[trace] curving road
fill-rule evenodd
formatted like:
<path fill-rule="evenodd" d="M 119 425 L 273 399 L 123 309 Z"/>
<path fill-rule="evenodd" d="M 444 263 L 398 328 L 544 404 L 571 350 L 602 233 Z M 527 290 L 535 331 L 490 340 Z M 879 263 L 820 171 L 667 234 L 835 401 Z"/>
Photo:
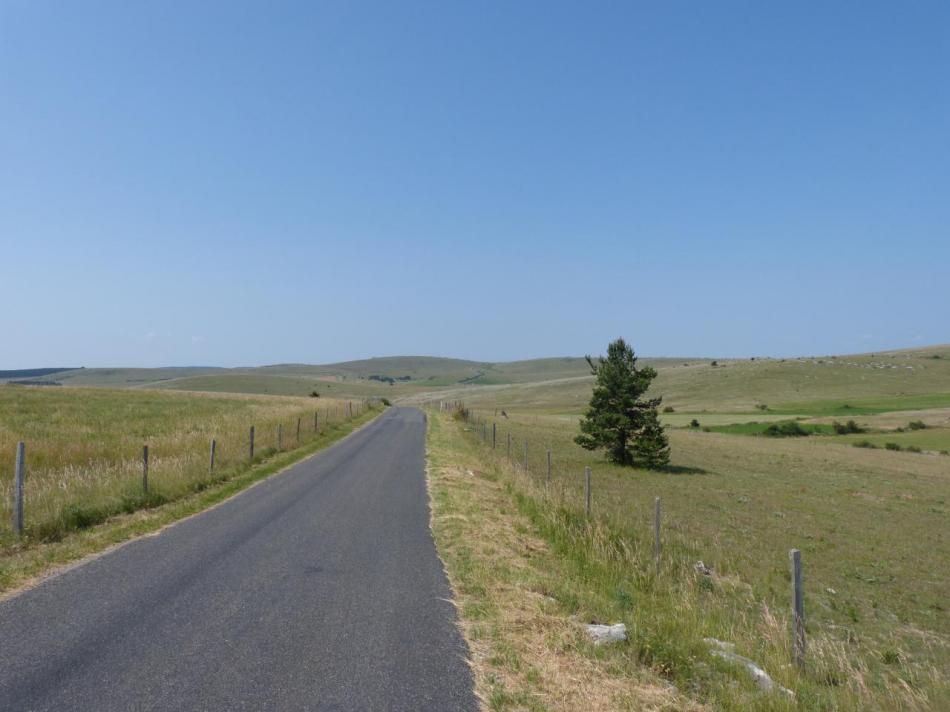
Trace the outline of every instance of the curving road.
<path fill-rule="evenodd" d="M 66 572 L 0 604 L 0 710 L 122 710 L 369 710 L 444 711 L 477 709 L 465 644 L 457 629 L 452 597 L 431 537 L 424 469 L 425 420 L 418 410 L 393 408 L 350 437 L 213 509 Z"/>

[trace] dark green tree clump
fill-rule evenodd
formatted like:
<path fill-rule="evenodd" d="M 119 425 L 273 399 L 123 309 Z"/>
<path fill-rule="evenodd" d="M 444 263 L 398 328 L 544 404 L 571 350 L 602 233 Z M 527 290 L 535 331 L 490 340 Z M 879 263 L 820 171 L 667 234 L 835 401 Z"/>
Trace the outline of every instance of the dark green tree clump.
<path fill-rule="evenodd" d="M 609 460 L 622 465 L 657 469 L 668 464 L 670 455 L 669 444 L 657 414 L 662 398 L 642 399 L 656 375 L 654 368 L 637 368 L 637 359 L 632 348 L 621 338 L 609 344 L 607 358 L 599 357 L 596 363 L 590 356 L 585 357 L 596 380 L 589 407 L 580 425 L 581 433 L 574 440 L 587 450 L 604 449 Z"/>

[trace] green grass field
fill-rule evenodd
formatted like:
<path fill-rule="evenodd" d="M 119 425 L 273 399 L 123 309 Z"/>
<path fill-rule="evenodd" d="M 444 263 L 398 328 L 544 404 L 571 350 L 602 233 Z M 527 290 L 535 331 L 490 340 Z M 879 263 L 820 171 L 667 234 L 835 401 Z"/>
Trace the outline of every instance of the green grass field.
<path fill-rule="evenodd" d="M 20 547 L 24 542 L 57 540 L 70 531 L 99 523 L 111 516 L 161 504 L 237 475 L 249 466 L 249 427 L 255 425 L 255 462 L 276 453 L 278 425 L 281 430 L 281 449 L 289 450 L 309 443 L 348 417 L 343 400 L 196 394 L 151 391 L 0 386 L 0 547 Z M 13 536 L 11 503 L 16 443 L 24 440 L 27 454 L 25 538 L 18 540 Z M 144 493 L 142 483 L 142 445 L 149 445 L 149 492 Z M 215 472 L 209 472 L 210 439 L 217 440 Z M 313 431 L 316 413 L 319 432 Z M 300 441 L 296 436 L 300 419 Z"/>
<path fill-rule="evenodd" d="M 632 610 L 645 591 L 630 591 L 631 603 L 612 606 L 610 612 L 639 630 L 660 624 L 650 617 L 667 615 L 668 635 L 683 636 L 682 647 L 670 646 L 661 662 L 690 678 L 689 654 L 708 636 L 730 640 L 808 702 L 804 709 L 941 708 L 950 701 L 945 671 L 950 665 L 950 618 L 948 614 L 950 539 L 945 534 L 950 513 L 950 460 L 942 457 L 853 448 L 827 437 L 780 439 L 672 430 L 673 468 L 668 472 L 633 471 L 613 466 L 573 444 L 576 424 L 562 417 L 513 413 L 498 423 L 499 451 L 503 460 L 508 432 L 513 436 L 513 460 L 520 466 L 525 441 L 535 487 L 545 478 L 547 449 L 552 451 L 554 505 L 545 517 L 562 517 L 566 523 L 582 509 L 584 466 L 593 467 L 593 509 L 615 543 L 624 541 L 642 563 L 649 560 L 653 499 L 658 495 L 663 500 L 666 544 L 675 574 L 690 580 L 691 563 L 701 560 L 718 572 L 709 592 L 689 590 L 689 605 L 704 609 L 702 621 L 686 615 L 680 620 L 662 605 L 686 605 L 675 597 L 663 602 L 651 596 L 652 613 Z M 801 548 L 806 564 L 806 597 L 812 666 L 801 680 L 788 667 L 788 549 Z M 709 681 L 712 696 L 727 708 L 745 708 Z M 660 645 L 646 629 L 641 644 Z M 602 585 L 616 585 L 609 576 Z"/>
<path fill-rule="evenodd" d="M 680 689 L 692 687 L 716 709 L 950 709 L 950 569 L 950 457 L 938 454 L 950 446 L 950 365 L 946 347 L 919 351 L 798 361 L 750 361 L 661 366 L 653 391 L 675 410 L 661 416 L 670 429 L 673 467 L 661 473 L 617 468 L 572 443 L 592 384 L 588 377 L 450 390 L 425 397 L 457 396 L 498 429 L 498 451 L 479 445 L 487 469 L 500 467 L 547 538 L 575 567 L 575 579 L 553 594 L 571 616 L 626 621 L 642 661 L 667 675 Z M 704 636 L 728 640 L 796 693 L 796 705 L 754 692 L 741 672 L 719 669 L 720 677 L 705 667 Z M 793 670 L 790 660 L 788 550 L 801 549 L 805 563 L 809 664 L 804 675 Z M 664 504 L 664 550 L 673 580 L 657 583 L 650 574 L 653 504 L 658 495 Z M 762 432 L 773 423 L 794 419 L 812 434 L 806 437 L 767 438 Z M 594 531 L 583 524 L 583 467 L 593 468 Z M 836 436 L 831 423 L 854 419 L 869 432 Z M 697 577 L 691 567 L 699 559 L 716 571 L 713 577 Z M 921 453 L 884 450 L 887 442 L 921 448 Z M 555 467 L 550 487 L 544 484 L 548 449 Z M 519 474 L 526 441 L 530 479 Z M 512 463 L 506 464 L 507 434 L 513 436 Z M 910 421 L 925 421 L 925 429 L 907 430 Z M 880 449 L 852 447 L 865 439 Z M 688 427 L 694 417 L 702 427 Z"/>

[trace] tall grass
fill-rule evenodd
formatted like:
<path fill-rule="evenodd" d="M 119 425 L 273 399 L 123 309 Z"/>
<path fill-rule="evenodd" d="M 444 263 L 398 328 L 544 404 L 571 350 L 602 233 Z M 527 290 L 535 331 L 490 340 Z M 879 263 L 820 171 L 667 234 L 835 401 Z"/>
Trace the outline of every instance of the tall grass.
<path fill-rule="evenodd" d="M 112 516 L 162 504 L 234 476 L 277 452 L 277 426 L 282 428 L 282 451 L 302 446 L 348 418 L 346 401 L 325 399 L 235 396 L 140 391 L 0 386 L 0 547 L 20 546 L 31 541 L 55 541 L 71 530 L 97 524 Z M 23 440 L 26 446 L 25 507 L 25 532 L 21 540 L 12 531 L 12 491 L 16 442 Z M 142 451 L 145 444 L 149 445 L 149 493 L 143 492 Z M 255 426 L 255 461 L 249 461 L 249 426 Z M 210 439 L 216 439 L 215 471 L 210 471 Z M 318 416 L 319 432 L 314 432 L 314 413 Z M 300 422 L 300 440 L 296 439 L 298 418 Z M 353 403 L 353 412 L 364 405 Z"/>
<path fill-rule="evenodd" d="M 837 519 L 815 517 L 829 502 L 831 477 L 811 482 L 792 457 L 807 444 L 754 439 L 755 448 L 773 448 L 768 465 L 760 452 L 744 454 L 729 442 L 720 459 L 714 446 L 706 450 L 714 467 L 755 470 L 752 477 L 724 477 L 697 466 L 692 459 L 663 473 L 648 473 L 609 466 L 571 444 L 572 425 L 556 418 L 516 416 L 499 423 L 498 449 L 492 451 L 490 437 L 480 450 L 487 463 L 505 475 L 520 506 L 561 555 L 575 564 L 576 578 L 550 594 L 583 620 L 626 621 L 640 661 L 664 673 L 680 689 L 691 689 L 719 709 L 950 709 L 950 690 L 945 672 L 950 653 L 944 609 L 948 587 L 940 555 L 915 527 L 894 537 L 892 526 L 868 521 L 867 500 L 855 497 L 848 476 L 839 475 L 846 494 L 835 492 Z M 787 548 L 805 550 L 809 646 L 807 670 L 800 674 L 791 664 Z M 753 659 L 781 684 L 795 692 L 795 699 L 760 693 L 744 671 L 710 657 L 704 637 L 735 642 L 739 653 Z M 664 494 L 663 554 L 659 576 L 653 568 L 652 503 L 654 494 Z M 930 493 L 939 503 L 947 481 L 921 470 L 912 490 L 918 498 Z M 594 517 L 584 516 L 583 465 L 594 466 Z M 846 533 L 853 526 L 861 526 L 865 539 L 844 538 L 839 549 L 838 529 Z M 890 533 L 891 551 L 877 551 L 875 544 L 884 530 Z M 554 451 L 554 471 L 549 485 L 546 476 L 546 449 Z M 764 500 L 765 511 L 749 516 L 749 498 Z M 682 437 L 705 438 L 712 446 L 729 437 L 696 433 Z M 828 445 L 818 445 L 814 462 L 827 464 Z M 711 577 L 695 571 L 699 559 L 715 569 Z M 876 492 L 872 477 L 861 471 L 864 490 Z M 523 444 L 529 442 L 529 470 L 522 467 Z M 901 585 L 888 586 L 889 575 L 908 575 Z M 511 463 L 506 458 L 506 435 L 513 434 Z M 905 551 L 916 552 L 920 562 L 907 562 Z M 907 463 L 891 463 L 894 473 L 907 469 Z M 874 456 L 848 447 L 855 457 Z M 595 592 L 585 601 L 578 591 Z"/>

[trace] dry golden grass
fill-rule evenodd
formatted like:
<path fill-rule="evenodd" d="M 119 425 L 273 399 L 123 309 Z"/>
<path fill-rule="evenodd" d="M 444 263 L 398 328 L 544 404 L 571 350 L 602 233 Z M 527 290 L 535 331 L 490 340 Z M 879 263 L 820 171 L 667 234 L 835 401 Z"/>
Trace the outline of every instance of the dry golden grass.
<path fill-rule="evenodd" d="M 337 400 L 73 388 L 37 388 L 0 386 L 0 545 L 17 548 L 34 541 L 57 540 L 72 530 L 96 524 L 116 514 L 156 506 L 229 478 L 249 466 L 249 426 L 255 426 L 255 462 L 278 450 L 277 433 L 281 429 L 281 450 L 289 450 L 308 443 L 319 434 L 314 429 L 315 412 L 321 429 L 347 418 L 346 402 Z M 25 536 L 17 540 L 12 531 L 12 496 L 15 448 L 18 440 L 26 443 Z M 142 445 L 149 445 L 149 491 L 142 491 Z M 214 473 L 209 471 L 209 451 L 212 437 L 217 443 Z"/>

